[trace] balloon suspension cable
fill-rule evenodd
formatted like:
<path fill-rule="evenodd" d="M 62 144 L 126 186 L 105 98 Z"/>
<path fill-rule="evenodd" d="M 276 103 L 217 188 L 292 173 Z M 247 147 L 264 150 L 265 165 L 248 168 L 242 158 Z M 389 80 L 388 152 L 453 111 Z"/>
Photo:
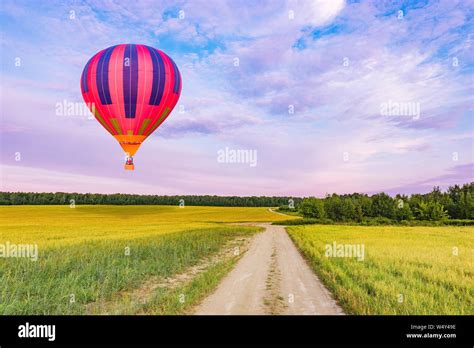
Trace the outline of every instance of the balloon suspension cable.
<path fill-rule="evenodd" d="M 126 169 L 124 170 L 134 170 L 133 156 L 130 156 L 128 153 L 127 156 L 124 168 Z"/>

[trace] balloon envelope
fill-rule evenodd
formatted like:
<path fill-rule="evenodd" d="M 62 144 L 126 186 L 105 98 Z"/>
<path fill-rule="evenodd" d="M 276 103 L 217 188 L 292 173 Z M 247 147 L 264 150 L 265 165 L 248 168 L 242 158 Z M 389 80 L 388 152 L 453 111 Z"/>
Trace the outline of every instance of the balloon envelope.
<path fill-rule="evenodd" d="M 143 141 L 161 125 L 170 114 L 179 99 L 182 86 L 180 73 L 174 61 L 162 51 L 149 46 L 136 44 L 121 44 L 104 49 L 93 56 L 86 65 L 83 71 L 81 81 L 81 89 L 84 100 L 99 123 L 111 134 L 115 137 L 129 157 L 134 155 Z"/>

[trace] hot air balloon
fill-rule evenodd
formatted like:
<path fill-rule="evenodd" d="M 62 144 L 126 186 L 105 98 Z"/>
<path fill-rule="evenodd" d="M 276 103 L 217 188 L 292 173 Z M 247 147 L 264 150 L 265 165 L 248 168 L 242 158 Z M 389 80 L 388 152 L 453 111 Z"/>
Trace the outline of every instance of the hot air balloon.
<path fill-rule="evenodd" d="M 119 142 L 127 157 L 125 165 L 126 170 L 134 170 L 133 157 L 145 139 L 153 133 L 168 117 L 178 101 L 182 86 L 180 73 L 176 64 L 169 56 L 162 51 L 149 46 L 137 44 L 121 44 L 104 49 L 93 56 L 84 67 L 81 80 L 81 89 L 84 100 L 99 123 Z"/>

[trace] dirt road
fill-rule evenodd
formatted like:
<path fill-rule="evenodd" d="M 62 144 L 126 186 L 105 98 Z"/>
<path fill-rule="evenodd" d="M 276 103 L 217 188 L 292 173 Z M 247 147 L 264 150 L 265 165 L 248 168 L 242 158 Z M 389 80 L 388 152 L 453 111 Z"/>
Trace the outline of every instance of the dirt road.
<path fill-rule="evenodd" d="M 287 234 L 283 226 L 277 226 L 269 224 L 254 224 L 264 227 L 265 231 L 256 235 L 252 241 L 248 251 L 239 261 L 236 266 L 223 280 L 213 294 L 206 298 L 196 310 L 194 314 L 316 314 L 343 314 L 342 310 L 333 299 L 330 294 L 306 263 Z"/>

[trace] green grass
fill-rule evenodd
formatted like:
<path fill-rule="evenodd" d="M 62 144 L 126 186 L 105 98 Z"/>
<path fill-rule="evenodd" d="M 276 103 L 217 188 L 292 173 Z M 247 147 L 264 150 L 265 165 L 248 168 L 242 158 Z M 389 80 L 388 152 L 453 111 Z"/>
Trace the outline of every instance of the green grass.
<path fill-rule="evenodd" d="M 354 314 L 424 314 L 428 315 L 441 314 L 474 315 L 474 227 L 422 227 L 372 226 L 309 225 L 288 227 L 289 234 L 320 278 L 331 291 L 347 313 Z M 326 257 L 326 245 L 334 243 L 341 244 L 363 244 L 365 249 L 365 257 L 363 261 L 358 261 L 354 258 L 342 257 Z"/>
<path fill-rule="evenodd" d="M 246 235 L 255 231 L 253 227 L 218 227 L 129 240 L 101 241 L 87 242 L 65 247 L 49 248 L 40 253 L 38 261 L 34 262 L 26 259 L 12 258 L 2 260 L 0 271 L 0 314 L 85 314 L 85 304 L 100 300 L 109 300 L 115 292 L 138 287 L 147 279 L 152 276 L 168 277 L 184 271 L 205 257 L 216 253 L 226 242 L 239 236 Z M 130 256 L 125 255 L 125 247 L 130 248 Z M 76 302 L 69 302 L 73 293 Z"/>
<path fill-rule="evenodd" d="M 171 277 L 182 272 L 221 250 L 224 245 L 233 239 L 255 233 L 258 227 L 222 225 L 222 222 L 267 221 L 278 220 L 281 216 L 271 213 L 266 208 L 176 207 L 144 206 L 79 206 L 73 209 L 68 206 L 15 206 L 0 208 L 0 243 L 34 243 L 39 245 L 39 259 L 35 262 L 25 258 L 0 258 L 0 314 L 85 314 L 88 303 L 111 300 L 118 292 L 139 288 L 150 277 Z M 226 268 L 218 263 L 189 283 L 181 286 L 188 300 L 176 307 L 166 305 L 173 297 L 173 291 L 159 289 L 152 306 L 136 308 L 149 313 L 171 313 L 183 311 L 194 303 L 191 299 L 201 298 L 215 286 Z M 130 250 L 130 255 L 126 255 L 126 250 Z"/>
<path fill-rule="evenodd" d="M 225 260 L 213 265 L 205 272 L 198 275 L 189 282 L 175 289 L 170 290 L 162 289 L 158 290 L 153 299 L 138 308 L 134 313 L 145 314 L 161 314 L 166 315 L 189 314 L 191 309 L 201 301 L 214 289 L 215 289 L 224 276 L 233 268 L 238 258 L 233 258 L 229 260 Z"/>

